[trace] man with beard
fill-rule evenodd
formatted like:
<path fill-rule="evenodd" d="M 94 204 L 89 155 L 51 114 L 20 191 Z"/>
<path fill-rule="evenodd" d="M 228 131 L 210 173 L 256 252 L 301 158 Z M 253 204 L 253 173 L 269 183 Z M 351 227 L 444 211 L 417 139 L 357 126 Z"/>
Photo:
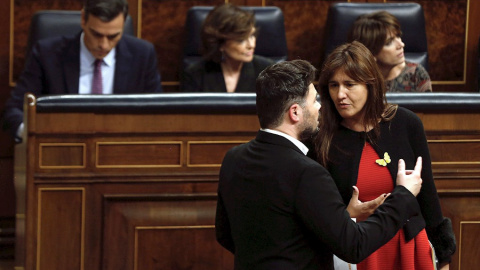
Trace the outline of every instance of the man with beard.
<path fill-rule="evenodd" d="M 406 171 L 404 162 L 400 159 L 396 188 L 366 221 L 355 223 L 349 215 L 354 208 L 372 204 L 376 207 L 382 199 L 364 203 L 358 202 L 353 196 L 348 210 L 327 170 L 306 155 L 308 148 L 300 141 L 314 134 L 317 130 L 320 105 L 317 100 L 317 93 L 313 85 L 316 69 L 307 61 L 295 60 L 275 64 L 265 69 L 258 77 L 256 83 L 256 106 L 261 128 L 256 138 L 248 143 L 232 148 L 225 156 L 220 170 L 216 219 L 216 236 L 219 243 L 235 255 L 235 270 L 248 269 L 333 269 L 333 253 L 345 261 L 356 263 L 362 260 L 393 237 L 409 218 L 420 213 L 416 198 L 421 186 L 421 158 L 413 171 Z"/>

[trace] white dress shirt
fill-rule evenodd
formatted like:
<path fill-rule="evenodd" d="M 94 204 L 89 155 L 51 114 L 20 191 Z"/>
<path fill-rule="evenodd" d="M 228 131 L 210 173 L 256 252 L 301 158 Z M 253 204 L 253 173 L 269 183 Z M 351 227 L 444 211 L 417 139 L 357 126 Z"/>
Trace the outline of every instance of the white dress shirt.
<path fill-rule="evenodd" d="M 309 150 L 302 142 L 295 138 L 287 134 L 276 130 L 266 129 L 260 129 L 263 131 L 281 136 L 289 140 L 299 148 L 304 154 L 306 156 Z"/>
<path fill-rule="evenodd" d="M 94 66 L 95 58 L 90 52 L 85 45 L 84 40 L 84 33 L 82 33 L 80 39 L 80 67 L 79 90 L 79 94 L 91 94 Z M 115 69 L 115 58 L 116 50 L 114 47 L 104 58 L 101 68 L 102 74 L 102 78 L 103 94 L 113 94 L 113 84 Z"/>

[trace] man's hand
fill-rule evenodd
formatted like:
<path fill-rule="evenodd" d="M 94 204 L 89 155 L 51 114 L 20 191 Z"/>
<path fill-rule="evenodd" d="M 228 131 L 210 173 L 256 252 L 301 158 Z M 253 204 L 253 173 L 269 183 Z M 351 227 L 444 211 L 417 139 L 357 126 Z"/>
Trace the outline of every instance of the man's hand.
<path fill-rule="evenodd" d="M 349 212 L 351 218 L 356 218 L 358 222 L 366 219 L 382 204 L 389 194 L 383 194 L 373 200 L 366 202 L 362 202 L 358 199 L 359 195 L 359 191 L 357 187 L 353 186 L 354 190 L 350 201 L 347 207 L 347 211 Z"/>
<path fill-rule="evenodd" d="M 408 189 L 416 197 L 420 191 L 422 183 L 421 175 L 422 165 L 422 158 L 418 157 L 415 167 L 413 171 L 409 170 L 405 170 L 405 164 L 404 160 L 400 159 L 398 163 L 397 181 L 396 179 L 397 185 L 401 185 Z"/>

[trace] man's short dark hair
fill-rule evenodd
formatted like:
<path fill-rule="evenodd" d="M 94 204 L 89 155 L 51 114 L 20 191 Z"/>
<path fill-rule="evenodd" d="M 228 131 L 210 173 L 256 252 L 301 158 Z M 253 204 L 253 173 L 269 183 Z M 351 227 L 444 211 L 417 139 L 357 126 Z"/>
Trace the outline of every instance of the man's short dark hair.
<path fill-rule="evenodd" d="M 289 109 L 291 105 L 297 103 L 303 106 L 311 83 L 313 82 L 317 69 L 308 62 L 303 60 L 292 60 L 278 63 L 270 66 L 261 72 L 256 81 L 256 105 L 257 113 L 261 128 L 274 128 L 280 125 L 283 120 L 284 113 Z"/>
<path fill-rule="evenodd" d="M 85 21 L 89 20 L 88 19 L 89 15 L 92 15 L 99 18 L 102 22 L 110 22 L 120 14 L 122 13 L 124 15 L 124 19 L 126 19 L 128 12 L 128 4 L 127 0 L 85 0 L 84 7 Z"/>

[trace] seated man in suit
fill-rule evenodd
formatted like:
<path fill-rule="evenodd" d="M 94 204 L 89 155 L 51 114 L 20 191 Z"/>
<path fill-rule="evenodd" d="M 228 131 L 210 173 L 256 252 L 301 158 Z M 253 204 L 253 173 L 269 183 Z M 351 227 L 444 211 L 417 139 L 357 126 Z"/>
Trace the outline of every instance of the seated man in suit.
<path fill-rule="evenodd" d="M 37 96 L 44 95 L 67 94 L 114 94 L 162 92 L 160 75 L 158 70 L 156 53 L 152 44 L 143 40 L 123 34 L 125 20 L 128 13 L 128 0 L 85 0 L 81 18 L 81 26 L 83 31 L 72 36 L 62 36 L 41 40 L 34 46 L 16 86 L 12 91 L 11 96 L 7 102 L 3 118 L 3 127 L 19 140 L 23 131 L 23 101 L 25 93 L 30 92 Z"/>
<path fill-rule="evenodd" d="M 421 187 L 421 157 L 417 162 L 414 171 L 406 171 L 404 160 L 399 160 L 398 168 L 397 185 L 394 190 L 366 221 L 356 223 L 350 219 L 350 212 L 345 205 L 333 179 L 325 168 L 305 155 L 309 150 L 300 140 L 311 136 L 317 131 L 320 105 L 317 100 L 317 93 L 312 83 L 315 76 L 315 69 L 308 61 L 294 60 L 271 65 L 261 72 L 256 82 L 257 110 L 261 128 L 254 140 L 231 149 L 225 156 L 220 170 L 216 219 L 216 233 L 218 242 L 235 255 L 235 269 L 281 269 L 286 270 L 333 269 L 333 253 L 346 261 L 358 263 L 384 244 L 412 217 L 421 213 L 416 199 Z"/>

